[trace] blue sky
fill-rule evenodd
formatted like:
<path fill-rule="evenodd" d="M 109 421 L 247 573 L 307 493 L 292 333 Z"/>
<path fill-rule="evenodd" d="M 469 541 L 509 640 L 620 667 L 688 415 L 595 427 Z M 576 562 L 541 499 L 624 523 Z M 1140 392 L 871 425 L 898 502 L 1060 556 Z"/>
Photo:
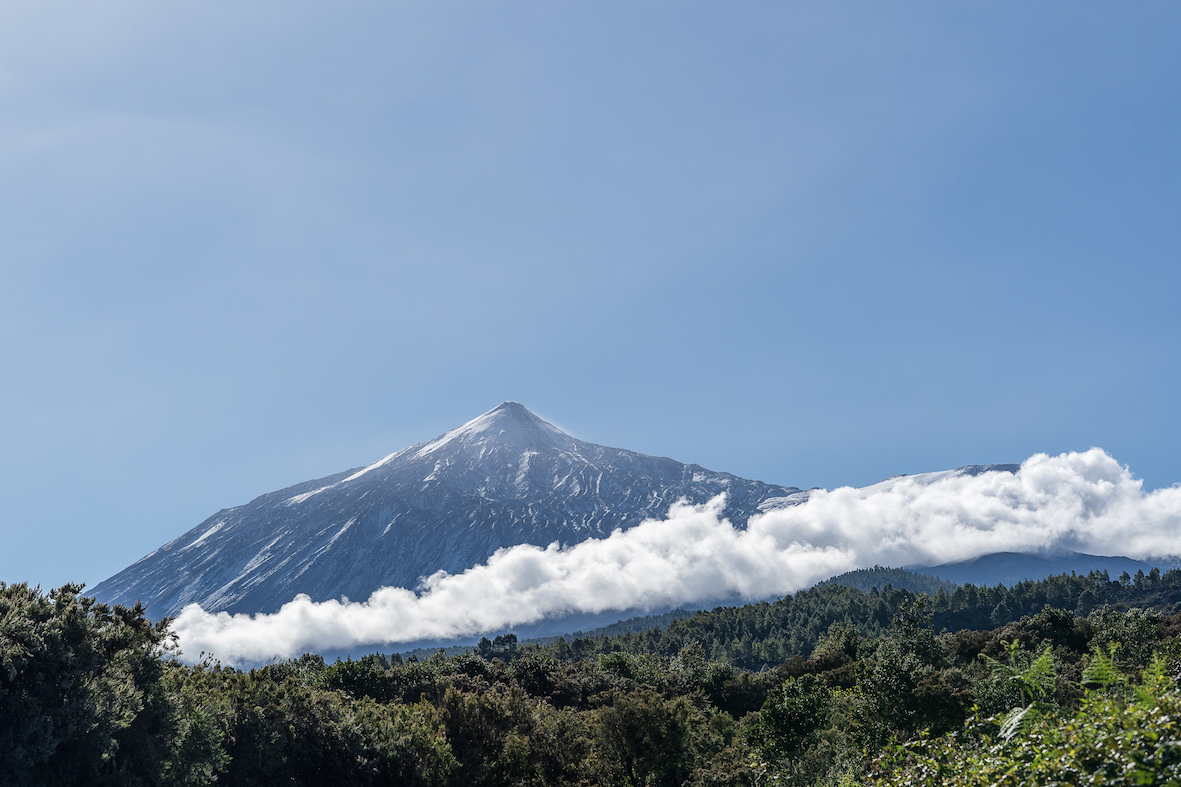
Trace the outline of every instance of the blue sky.
<path fill-rule="evenodd" d="M 187 8 L 147 2 L 11 2 L 0 11 L 0 580 L 94 584 L 214 513 L 280 487 L 362 464 L 451 428 L 511 398 L 580 437 L 797 487 L 867 485 L 887 476 L 1102 446 L 1153 489 L 1181 481 L 1178 416 L 1181 272 L 1181 7 L 1171 1 L 1130 4 L 1024 3 L 681 3 L 207 3 Z"/>

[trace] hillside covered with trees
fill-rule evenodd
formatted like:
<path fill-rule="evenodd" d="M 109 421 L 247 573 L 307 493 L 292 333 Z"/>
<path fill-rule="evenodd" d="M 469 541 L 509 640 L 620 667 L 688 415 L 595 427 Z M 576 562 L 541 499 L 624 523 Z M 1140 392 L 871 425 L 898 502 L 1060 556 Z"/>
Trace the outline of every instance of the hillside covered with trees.
<path fill-rule="evenodd" d="M 72 585 L 48 593 L 23 585 L 0 585 L 0 785 L 230 785 L 627 785 L 1050 784 L 1175 784 L 1181 761 L 1181 697 L 1175 683 L 1181 662 L 1181 570 L 1112 579 L 1103 574 L 1054 577 L 1009 588 L 941 587 L 931 596 L 888 585 L 865 590 L 830 583 L 772 602 L 697 613 L 646 631 L 526 644 L 507 634 L 483 640 L 473 653 L 417 659 L 382 653 L 333 664 L 313 655 L 238 671 L 207 660 L 192 667 L 177 661 L 166 623 L 152 624 L 140 610 L 97 604 Z"/>

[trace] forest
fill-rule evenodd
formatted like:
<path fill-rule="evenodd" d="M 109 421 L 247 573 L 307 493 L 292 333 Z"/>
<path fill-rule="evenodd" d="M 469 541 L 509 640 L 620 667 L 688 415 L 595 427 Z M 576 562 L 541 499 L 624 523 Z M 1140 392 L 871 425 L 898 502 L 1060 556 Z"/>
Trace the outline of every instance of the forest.
<path fill-rule="evenodd" d="M 0 584 L 0 784 L 7 785 L 619 785 L 886 785 L 1181 784 L 1181 570 L 1110 578 L 1102 571 L 994 587 L 908 584 L 898 569 L 875 568 L 774 601 L 663 618 L 658 627 L 525 644 L 510 633 L 484 639 L 468 653 L 421 658 L 379 653 L 331 663 L 313 654 L 239 670 L 207 658 L 194 665 L 179 661 L 167 620 L 153 623 L 140 608 L 100 605 L 70 584 L 47 593 L 24 584 Z"/>

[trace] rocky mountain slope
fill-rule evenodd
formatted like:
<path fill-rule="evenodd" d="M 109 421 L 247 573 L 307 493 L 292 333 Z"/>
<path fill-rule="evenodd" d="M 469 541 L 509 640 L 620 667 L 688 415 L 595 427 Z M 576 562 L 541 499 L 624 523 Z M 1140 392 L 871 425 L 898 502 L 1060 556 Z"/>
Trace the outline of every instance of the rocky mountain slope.
<path fill-rule="evenodd" d="M 270 612 L 302 592 L 319 601 L 344 596 L 360 601 L 382 586 L 416 587 L 422 578 L 440 570 L 456 573 L 482 562 L 497 549 L 522 544 L 573 543 L 666 515 L 671 504 L 681 499 L 700 504 L 724 491 L 728 496 L 727 517 L 740 526 L 757 510 L 802 501 L 800 490 L 753 481 L 672 460 L 584 442 L 566 434 L 517 403 L 507 402 L 436 439 L 398 451 L 371 465 L 266 494 L 242 506 L 224 510 L 92 589 L 101 601 L 145 604 L 152 618 L 175 614 L 194 601 L 210 611 Z"/>

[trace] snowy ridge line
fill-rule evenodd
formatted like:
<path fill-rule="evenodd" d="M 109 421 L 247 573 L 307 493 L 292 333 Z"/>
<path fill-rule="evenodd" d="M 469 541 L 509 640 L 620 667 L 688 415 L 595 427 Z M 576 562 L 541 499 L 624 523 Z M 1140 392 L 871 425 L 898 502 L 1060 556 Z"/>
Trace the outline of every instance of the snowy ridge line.
<path fill-rule="evenodd" d="M 495 551 L 523 544 L 573 543 L 666 516 L 675 500 L 703 504 L 721 492 L 728 492 L 725 515 L 741 526 L 765 499 L 792 495 L 799 490 L 740 478 L 667 459 L 589 443 L 571 437 L 515 402 L 507 402 L 434 439 L 392 453 L 377 462 L 256 498 L 249 503 L 219 513 L 94 588 L 99 599 L 120 602 L 142 600 L 153 618 L 177 614 L 186 602 L 198 602 L 208 609 L 236 612 L 272 612 L 301 592 L 318 601 L 336 597 L 366 598 L 380 586 L 412 587 L 440 570 L 453 574 L 486 561 Z"/>

